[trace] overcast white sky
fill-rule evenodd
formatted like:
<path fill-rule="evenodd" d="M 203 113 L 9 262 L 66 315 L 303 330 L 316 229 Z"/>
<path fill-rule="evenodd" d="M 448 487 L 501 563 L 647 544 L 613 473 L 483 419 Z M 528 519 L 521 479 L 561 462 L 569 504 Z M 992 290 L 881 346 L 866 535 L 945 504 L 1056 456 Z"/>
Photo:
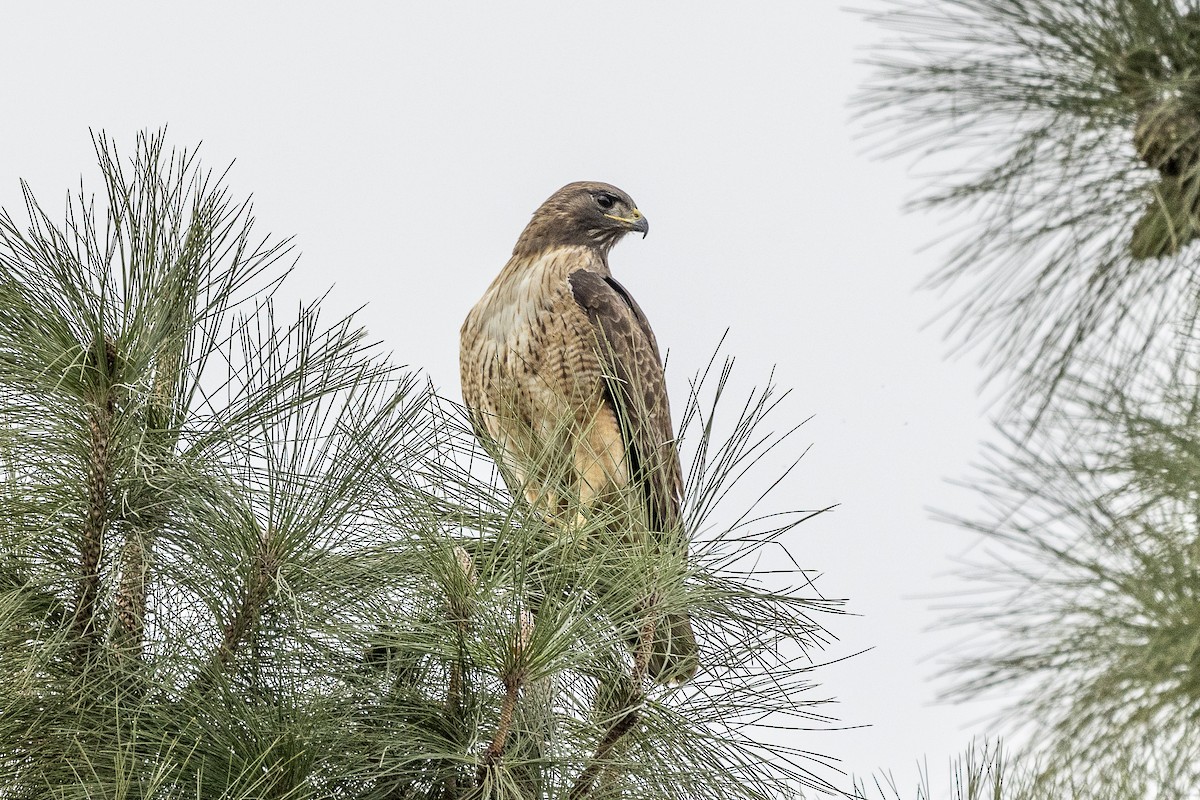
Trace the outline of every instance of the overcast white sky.
<path fill-rule="evenodd" d="M 951 557 L 972 543 L 967 535 L 930 520 L 928 507 L 969 511 L 974 499 L 944 482 L 964 473 L 989 430 L 977 391 L 983 374 L 968 360 L 946 361 L 938 329 L 921 330 L 940 301 L 913 288 L 937 258 L 917 250 L 940 234 L 933 219 L 899 212 L 918 187 L 902 164 L 865 159 L 846 105 L 865 73 L 857 64 L 880 32 L 830 0 L 767 3 L 611 2 L 604 3 L 9 3 L 0 35 L 0 205 L 20 209 L 19 178 L 26 178 L 52 213 L 81 176 L 97 186 L 88 128 L 104 129 L 131 150 L 135 132 L 169 123 L 170 142 L 183 147 L 202 141 L 206 165 L 236 164 L 230 181 L 236 196 L 253 192 L 261 230 L 296 237 L 303 254 L 288 292 L 312 299 L 333 284 L 331 305 L 342 312 L 369 302 L 360 319 L 403 362 L 422 368 L 447 395 L 458 398 L 458 329 L 462 318 L 504 262 L 532 210 L 562 183 L 584 179 L 609 181 L 630 192 L 653 225 L 650 237 L 622 242 L 611 257 L 614 272 L 638 298 L 671 356 L 670 384 L 677 409 L 686 395 L 686 378 L 704 364 L 726 327 L 743 389 L 763 381 L 775 364 L 778 383 L 795 390 L 785 412 L 795 421 L 814 414 L 798 442 L 813 445 L 777 507 L 841 507 L 803 526 L 790 542 L 798 562 L 821 573 L 820 588 L 862 617 L 825 620 L 839 640 L 828 657 L 875 649 L 817 672 L 824 692 L 840 701 L 828 710 L 858 730 L 796 734 L 795 745 L 840 758 L 848 772 L 893 769 L 903 786 L 915 780 L 915 761 L 927 758 L 935 773 L 975 735 L 986 733 L 986 708 L 935 706 L 937 659 L 958 635 L 927 631 L 939 618 L 925 596 L 953 589 Z"/>

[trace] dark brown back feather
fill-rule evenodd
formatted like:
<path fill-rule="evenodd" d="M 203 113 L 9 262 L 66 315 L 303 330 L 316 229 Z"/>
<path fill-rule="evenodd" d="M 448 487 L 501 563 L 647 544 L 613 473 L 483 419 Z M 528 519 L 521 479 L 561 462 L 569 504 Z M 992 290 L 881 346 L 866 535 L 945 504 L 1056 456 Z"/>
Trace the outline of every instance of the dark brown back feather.
<path fill-rule="evenodd" d="M 569 279 L 575 300 L 586 312 L 593 326 L 599 356 L 605 367 L 607 398 L 616 410 L 621 426 L 634 484 L 641 487 L 645 500 L 649 526 L 653 531 L 681 533 L 681 514 L 682 474 L 670 414 L 667 391 L 660 353 L 648 320 L 630 294 L 614 278 L 585 270 L 570 273 Z"/>

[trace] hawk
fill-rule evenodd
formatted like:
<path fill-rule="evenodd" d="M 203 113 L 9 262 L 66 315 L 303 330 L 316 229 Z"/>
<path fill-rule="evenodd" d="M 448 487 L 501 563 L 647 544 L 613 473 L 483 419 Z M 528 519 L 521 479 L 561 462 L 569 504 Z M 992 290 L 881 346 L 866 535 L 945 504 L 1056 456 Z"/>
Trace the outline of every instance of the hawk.
<path fill-rule="evenodd" d="M 559 189 L 539 207 L 517 241 L 511 257 L 466 318 L 461 330 L 461 372 L 463 396 L 480 440 L 498 449 L 497 460 L 509 488 L 552 517 L 570 507 L 584 510 L 567 524 L 578 524 L 594 513 L 612 520 L 630 514 L 635 528 L 643 528 L 676 557 L 686 557 L 687 539 L 681 515 L 682 473 L 671 420 L 661 357 L 649 321 L 631 295 L 609 272 L 608 254 L 628 232 L 648 233 L 648 223 L 628 194 L 604 182 L 576 182 Z M 687 613 L 671 613 L 661 619 L 647 659 L 647 674 L 662 683 L 679 684 L 691 679 L 698 665 L 694 634 Z"/>

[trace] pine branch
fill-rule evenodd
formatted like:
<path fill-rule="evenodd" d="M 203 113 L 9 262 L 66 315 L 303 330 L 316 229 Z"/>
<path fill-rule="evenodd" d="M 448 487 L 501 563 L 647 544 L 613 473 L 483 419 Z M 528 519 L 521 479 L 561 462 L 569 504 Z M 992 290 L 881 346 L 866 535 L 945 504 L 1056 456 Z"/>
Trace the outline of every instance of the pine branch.
<path fill-rule="evenodd" d="M 638 709 L 644 700 L 644 695 L 640 692 L 633 692 L 628 697 L 608 726 L 590 758 L 589 763 L 573 784 L 568 797 L 572 800 L 577 800 L 591 794 L 596 781 L 609 766 L 606 761 L 623 738 L 635 729 L 639 718 Z"/>
<path fill-rule="evenodd" d="M 221 642 L 213 655 L 210 667 L 205 673 L 200 686 L 204 687 L 218 674 L 228 669 L 239 651 L 253 632 L 266 609 L 280 565 L 271 545 L 271 533 L 269 529 L 262 534 L 259 547 L 251 562 L 241 600 L 232 617 L 224 628 Z"/>
<path fill-rule="evenodd" d="M 640 629 L 634 654 L 634 664 L 628 693 L 611 719 L 589 760 L 588 764 L 575 781 L 568 796 L 570 800 L 578 800 L 590 794 L 596 781 L 609 766 L 608 758 L 626 736 L 635 729 L 638 721 L 638 710 L 645 701 L 644 687 L 646 680 L 646 673 L 658 623 L 658 616 L 653 611 L 655 605 L 650 604 L 651 612 L 647 614 Z"/>
<path fill-rule="evenodd" d="M 512 654 L 510 663 L 501 677 L 505 690 L 501 705 L 495 732 L 484 753 L 476 773 L 475 786 L 482 786 L 488 774 L 501 762 L 510 733 L 518 699 L 527 681 L 525 654 L 529 648 L 534 631 L 535 621 L 533 615 L 525 609 L 520 609 L 518 614 L 519 622 L 512 646 Z"/>
<path fill-rule="evenodd" d="M 97 607 L 100 579 L 100 564 L 110 505 L 110 448 L 114 418 L 113 374 L 118 357 L 114 343 L 106 340 L 102 346 L 102 354 L 92 352 L 91 370 L 96 376 L 95 383 L 97 389 L 88 409 L 88 424 L 87 501 L 83 526 L 79 542 L 79 578 L 72 629 L 78 640 L 80 658 L 84 659 L 95 644 Z"/>
<path fill-rule="evenodd" d="M 122 654 L 133 660 L 141 659 L 146 611 L 146 602 L 150 556 L 148 552 L 148 543 L 139 530 L 131 530 L 127 536 L 121 552 L 120 575 L 115 604 L 119 626 L 120 649 Z"/>
<path fill-rule="evenodd" d="M 146 457 L 136 478 L 137 485 L 131 489 L 127 512 L 124 516 L 128 529 L 121 553 L 120 578 L 115 602 L 120 628 L 123 654 L 135 661 L 141 658 L 145 628 L 150 568 L 155 540 L 166 521 L 167 495 L 160 486 L 167 460 L 179 441 L 175 417 L 176 392 L 181 382 L 182 352 L 187 338 L 178 334 L 160 343 L 154 361 L 152 387 L 146 403 L 144 445 Z M 195 242 L 205 236 L 194 219 L 181 258 L 199 258 L 199 249 Z"/>

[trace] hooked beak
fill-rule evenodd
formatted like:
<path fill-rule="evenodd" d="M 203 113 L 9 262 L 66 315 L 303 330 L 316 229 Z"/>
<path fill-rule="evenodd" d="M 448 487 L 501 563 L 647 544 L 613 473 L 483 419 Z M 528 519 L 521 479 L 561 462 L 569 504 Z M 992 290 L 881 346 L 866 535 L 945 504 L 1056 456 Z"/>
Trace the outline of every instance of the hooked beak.
<path fill-rule="evenodd" d="M 628 217 L 622 217 L 606 214 L 605 216 L 609 218 L 623 223 L 632 231 L 641 232 L 644 238 L 648 234 L 649 226 L 646 218 L 637 208 L 633 209 Z"/>

